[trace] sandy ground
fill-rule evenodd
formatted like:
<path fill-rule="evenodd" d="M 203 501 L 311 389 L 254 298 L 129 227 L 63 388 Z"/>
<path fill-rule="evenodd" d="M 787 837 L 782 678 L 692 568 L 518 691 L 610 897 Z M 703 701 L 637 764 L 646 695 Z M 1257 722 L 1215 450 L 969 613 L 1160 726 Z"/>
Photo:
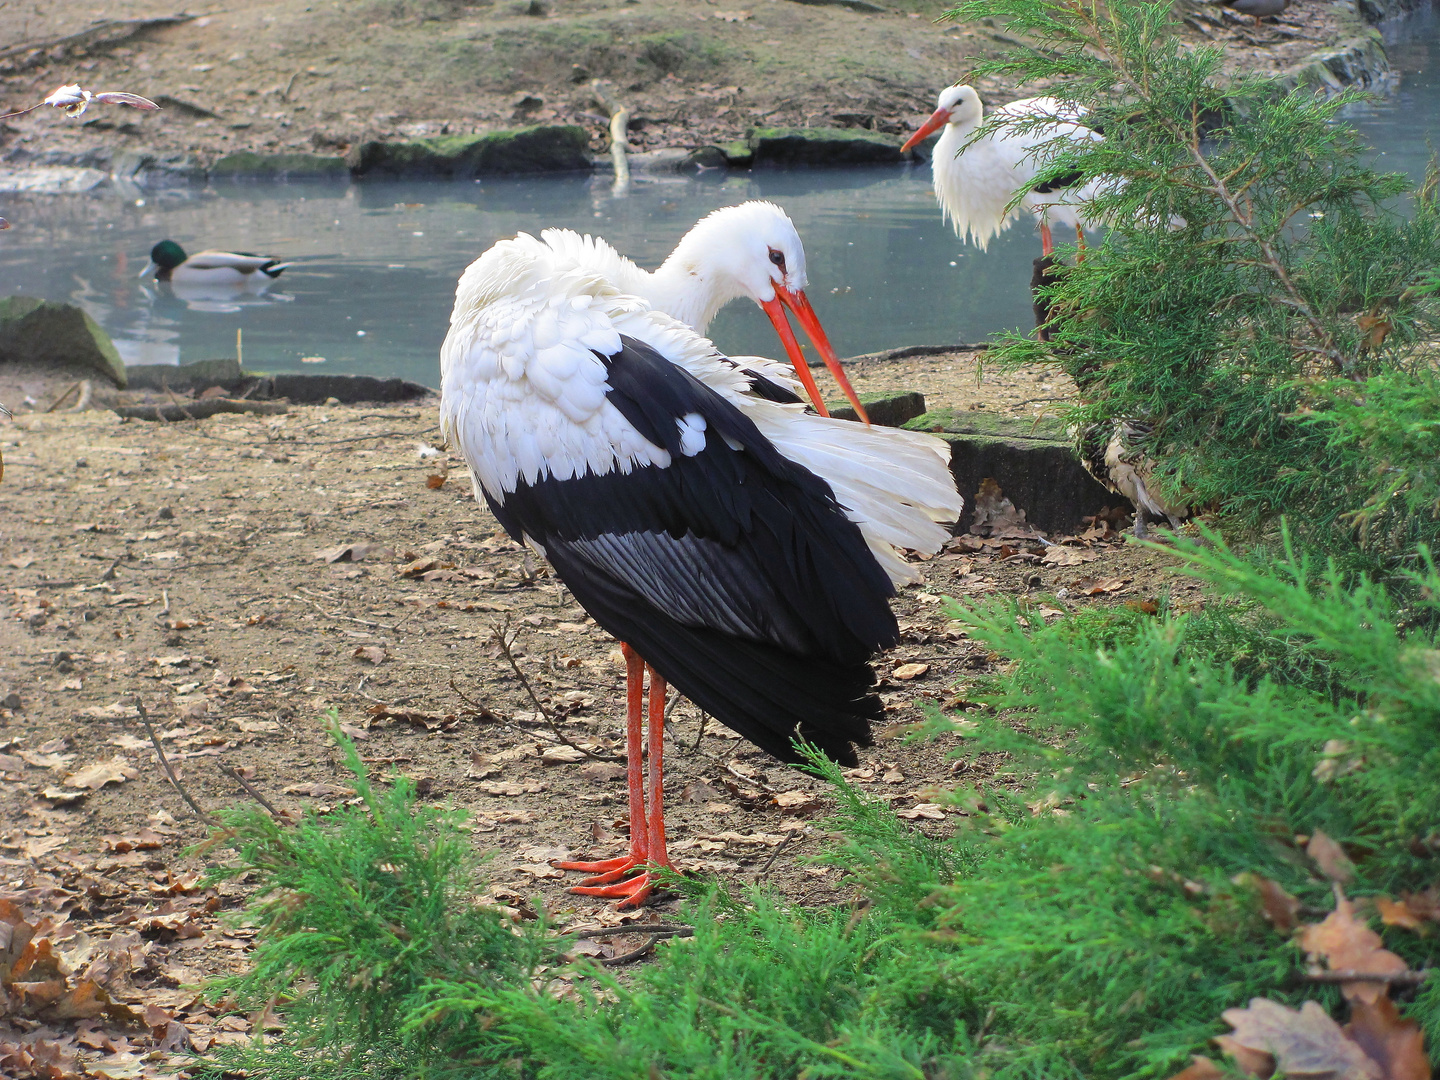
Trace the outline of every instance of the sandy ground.
<path fill-rule="evenodd" d="M 134 779 L 96 791 L 60 812 L 73 846 L 138 827 L 160 805 L 180 819 L 176 844 L 204 834 L 162 777 L 134 712 L 137 695 L 161 731 L 188 788 L 207 807 L 244 798 L 217 764 L 252 770 L 256 786 L 282 807 L 334 803 L 344 782 L 321 721 L 331 709 L 356 732 L 365 756 L 383 774 L 395 768 L 428 781 L 430 793 L 474 810 L 500 886 L 586 918 L 601 911 L 561 892 L 562 878 L 544 864 L 561 853 L 617 849 L 625 807 L 613 759 L 620 744 L 622 668 L 616 647 L 543 567 L 508 539 L 472 493 L 459 459 L 419 453 L 438 438 L 434 405 L 305 407 L 277 417 L 225 416 L 171 425 L 122 420 L 106 411 L 44 413 L 44 399 L 0 431 L 7 518 L 0 544 L 0 697 L 11 693 L 0 731 L 10 753 L 65 739 L 65 761 L 6 777 L 0 800 L 11 822 L 50 804 L 41 793 L 84 765 L 122 755 L 139 771 Z M 963 700 L 970 674 L 987 668 L 986 654 L 948 617 L 940 597 L 1016 593 L 1041 598 L 1067 587 L 1073 604 L 1151 599 L 1161 584 L 1162 558 L 1104 538 L 1076 547 L 1077 563 L 1058 567 L 1025 552 L 1035 542 L 965 539 L 921 568 L 923 581 L 898 599 L 905 644 L 878 664 L 891 725 L 865 757 L 864 781 L 908 811 L 959 772 L 985 777 L 992 764 L 966 756 L 961 738 L 912 745 L 894 736 L 931 706 Z M 671 716 L 671 824 L 680 865 L 746 881 L 786 831 L 800 834 L 768 876 L 802 902 L 835 899 L 844 884 L 802 860 L 820 839 L 807 821 L 825 800 L 782 809 L 773 795 L 816 786 L 711 724 L 701 737 L 696 710 L 682 702 Z M 901 385 L 1010 415 L 1029 416 L 1055 382 L 1045 369 L 976 378 L 974 356 L 855 364 L 855 382 L 863 389 Z M 516 659 L 548 720 L 499 652 L 495 633 L 508 625 Z M 561 735 L 606 761 L 552 751 Z M 924 675 L 901 681 L 892 672 L 909 663 L 929 665 Z M 1090 598 L 1079 583 L 1123 580 Z"/>
<path fill-rule="evenodd" d="M 604 118 L 590 96 L 589 79 L 604 78 L 632 110 L 631 141 L 635 149 L 698 145 L 740 137 L 752 125 L 850 126 L 897 132 L 912 130 L 930 110 L 939 87 L 966 76 L 972 58 L 997 54 L 1013 41 L 1001 26 L 936 22 L 946 6 L 934 0 L 896 0 L 873 12 L 776 0 L 505 0 L 476 4 L 447 0 L 266 0 L 230 6 L 166 4 L 153 0 L 0 4 L 0 40 L 18 47 L 0 56 L 0 100 L 10 109 L 31 105 L 60 84 L 77 81 L 94 90 L 123 90 L 165 100 L 159 115 L 95 109 L 80 122 L 65 122 L 50 111 L 10 121 L 0 132 L 8 161 L 104 162 L 123 152 L 193 153 L 203 162 L 235 150 L 341 153 L 358 139 L 468 133 L 542 122 L 575 122 L 589 127 L 602 150 Z M 1343 33 L 1331 5 L 1297 4 L 1279 21 L 1257 29 L 1198 1 L 1210 20 L 1176 29 L 1187 41 L 1220 44 L 1232 69 L 1279 72 Z M 100 21 L 173 15 L 183 8 L 198 18 L 105 44 L 71 48 L 57 42 Z M 1010 85 L 981 80 L 980 91 L 996 101 L 1018 96 Z"/>

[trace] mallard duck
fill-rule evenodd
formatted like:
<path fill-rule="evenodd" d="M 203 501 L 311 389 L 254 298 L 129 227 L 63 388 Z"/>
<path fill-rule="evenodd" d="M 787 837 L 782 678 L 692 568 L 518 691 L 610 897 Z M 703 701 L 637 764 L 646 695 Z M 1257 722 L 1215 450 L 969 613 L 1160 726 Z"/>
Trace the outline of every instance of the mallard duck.
<path fill-rule="evenodd" d="M 146 277 L 153 273 L 157 280 L 179 283 L 248 286 L 272 281 L 291 265 L 269 256 L 206 250 L 188 257 L 179 244 L 172 240 L 163 240 L 152 248 L 149 262 L 139 276 Z"/>

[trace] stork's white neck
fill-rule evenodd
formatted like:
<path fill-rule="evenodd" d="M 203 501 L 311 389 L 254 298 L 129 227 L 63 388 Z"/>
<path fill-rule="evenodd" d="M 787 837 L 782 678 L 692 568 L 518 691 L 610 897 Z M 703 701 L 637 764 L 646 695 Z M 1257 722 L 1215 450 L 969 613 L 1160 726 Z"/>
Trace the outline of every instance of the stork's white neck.
<path fill-rule="evenodd" d="M 746 295 L 744 288 L 731 274 L 725 272 L 710 259 L 706 247 L 693 232 L 684 237 L 660 268 L 650 274 L 643 296 L 656 308 L 687 324 L 698 333 L 704 334 L 718 311 L 731 301 Z"/>

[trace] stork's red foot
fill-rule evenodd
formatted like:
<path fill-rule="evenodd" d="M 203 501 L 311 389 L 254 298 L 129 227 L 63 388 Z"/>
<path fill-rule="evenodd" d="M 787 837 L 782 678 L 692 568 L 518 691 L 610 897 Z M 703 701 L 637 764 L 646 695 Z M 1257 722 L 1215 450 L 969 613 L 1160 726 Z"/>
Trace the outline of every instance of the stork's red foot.
<path fill-rule="evenodd" d="M 570 889 L 570 893 L 622 900 L 617 906 L 621 909 L 640 906 L 648 899 L 656 886 L 654 879 L 649 871 L 644 871 L 635 877 L 612 884 L 598 885 L 583 884 Z"/>
<path fill-rule="evenodd" d="M 606 860 L 590 862 L 553 862 L 553 866 L 559 869 L 584 872 L 596 875 L 582 881 L 580 885 L 585 887 L 605 885 L 618 881 L 632 872 L 647 865 L 645 858 L 632 855 Z"/>

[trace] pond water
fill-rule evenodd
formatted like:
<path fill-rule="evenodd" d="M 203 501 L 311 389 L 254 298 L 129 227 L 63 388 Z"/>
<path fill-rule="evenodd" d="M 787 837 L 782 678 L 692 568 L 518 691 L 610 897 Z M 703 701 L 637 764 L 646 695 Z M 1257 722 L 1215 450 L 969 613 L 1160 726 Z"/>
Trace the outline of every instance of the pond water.
<path fill-rule="evenodd" d="M 776 200 L 793 216 L 807 247 L 813 303 L 841 356 L 905 345 L 979 341 L 995 331 L 1032 323 L 1027 281 L 1040 244 L 1032 227 L 1019 222 L 983 252 L 963 244 L 944 226 L 930 190 L 928 166 L 880 169 L 737 173 L 639 182 L 623 198 L 613 195 L 607 178 L 572 177 L 455 183 L 235 185 L 196 191 L 116 191 L 88 196 L 8 196 L 3 212 L 15 225 L 0 237 L 0 294 L 23 293 L 82 304 L 113 336 L 127 363 L 175 363 L 235 355 L 237 329 L 243 332 L 243 360 L 249 369 L 395 375 L 438 386 L 438 348 L 445 334 L 456 278 L 465 266 L 499 238 L 554 225 L 596 232 L 645 266 L 657 265 L 694 221 L 714 208 L 753 198 Z M 1353 107 L 1350 116 L 1379 151 L 1378 164 L 1420 178 L 1431 153 L 1426 134 L 1440 128 L 1440 20 L 1427 9 L 1385 28 L 1391 59 L 1402 79 L 1394 97 Z M 136 279 L 153 243 L 173 237 L 191 252 L 209 246 L 274 254 L 296 263 L 264 295 L 192 294 Z M 726 352 L 774 354 L 778 344 L 761 312 L 739 302 L 720 314 L 710 333 Z"/>

